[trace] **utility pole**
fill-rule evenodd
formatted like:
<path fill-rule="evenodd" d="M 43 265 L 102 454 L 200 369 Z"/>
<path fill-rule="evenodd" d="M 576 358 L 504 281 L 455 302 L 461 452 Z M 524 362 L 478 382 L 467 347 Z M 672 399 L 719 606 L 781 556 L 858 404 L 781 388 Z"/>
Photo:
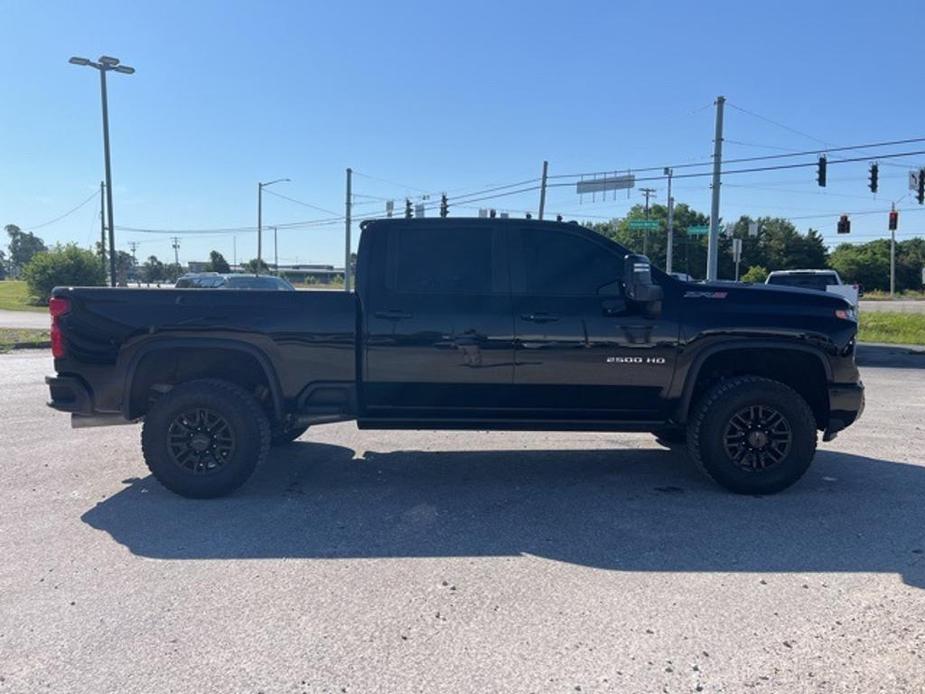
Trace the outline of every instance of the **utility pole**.
<path fill-rule="evenodd" d="M 100 248 L 101 260 L 103 268 L 104 277 L 107 271 L 106 226 L 104 205 L 105 203 L 105 183 L 101 180 L 100 187 L 100 212 L 101 234 Z"/>
<path fill-rule="evenodd" d="M 645 196 L 645 219 L 649 220 L 649 204 L 650 196 L 654 196 L 656 190 L 652 188 L 641 188 L 640 190 Z M 644 229 L 643 250 L 643 255 L 647 255 L 648 251 L 648 241 L 649 229 Z"/>
<path fill-rule="evenodd" d="M 345 212 L 345 259 L 344 288 L 346 292 L 351 291 L 351 229 L 352 221 L 351 217 L 352 209 L 352 168 L 346 168 L 346 189 Z"/>
<path fill-rule="evenodd" d="M 278 257 L 278 249 L 277 226 L 272 227 L 274 234 L 274 269 L 277 276 L 279 276 Z"/>
<path fill-rule="evenodd" d="M 895 236 L 896 234 L 895 229 L 891 229 L 890 262 L 890 298 L 895 300 Z M 892 203 L 891 208 L 891 212 L 895 212 L 895 203 Z M 890 226 L 895 226 L 891 224 Z"/>
<path fill-rule="evenodd" d="M 172 246 L 174 250 L 175 254 L 175 264 L 179 271 L 179 266 L 178 251 L 180 247 L 180 241 L 179 237 L 175 236 L 172 239 Z"/>
<path fill-rule="evenodd" d="M 713 164 L 712 191 L 710 226 L 708 245 L 707 272 L 706 277 L 708 281 L 717 279 L 718 250 L 719 246 L 719 223 L 720 189 L 723 131 L 723 117 L 725 97 L 718 96 L 716 102 L 716 111 Z"/>
<path fill-rule="evenodd" d="M 668 189 L 667 194 L 667 237 L 666 260 L 666 273 L 671 274 L 673 265 L 673 209 L 674 201 L 671 193 L 673 170 L 665 167 L 664 172 L 667 177 L 667 185 Z"/>
<path fill-rule="evenodd" d="M 136 251 L 138 246 L 138 242 L 132 241 L 129 244 L 131 250 L 132 258 L 132 266 L 133 274 L 136 274 L 136 281 L 137 277 L 136 271 L 137 265 Z"/>
<path fill-rule="evenodd" d="M 257 226 L 257 259 L 256 263 L 255 274 L 259 275 L 262 256 L 262 194 L 263 184 L 258 181 L 258 195 L 257 218 L 258 223 Z"/>
<path fill-rule="evenodd" d="M 539 220 L 543 220 L 544 216 L 547 186 L 548 172 L 548 161 L 544 159 L 543 163 L 541 183 L 541 187 L 539 209 L 538 216 Z"/>
<path fill-rule="evenodd" d="M 238 263 L 237 260 L 236 239 L 236 235 L 233 235 L 233 265 L 236 267 Z"/>

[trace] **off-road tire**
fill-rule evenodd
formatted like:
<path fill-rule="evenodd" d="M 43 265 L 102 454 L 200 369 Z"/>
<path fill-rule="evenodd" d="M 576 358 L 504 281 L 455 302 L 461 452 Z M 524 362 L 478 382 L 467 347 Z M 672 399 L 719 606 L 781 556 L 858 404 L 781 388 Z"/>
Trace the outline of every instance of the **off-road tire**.
<path fill-rule="evenodd" d="M 753 376 L 744 376 L 723 380 L 706 392 L 695 405 L 687 428 L 688 450 L 695 463 L 709 478 L 734 493 L 758 495 L 773 494 L 788 488 L 801 478 L 811 463 L 815 452 L 817 437 L 816 420 L 810 407 L 796 391 L 784 384 L 770 379 Z M 736 464 L 727 450 L 725 437 L 736 414 L 752 406 L 771 408 L 784 417 L 790 430 L 790 446 L 783 458 L 766 469 L 746 470 Z"/>
<path fill-rule="evenodd" d="M 178 385 L 154 403 L 145 417 L 142 432 L 142 448 L 145 461 L 153 476 L 166 488 L 182 496 L 192 498 L 212 498 L 227 495 L 242 486 L 266 458 L 270 445 L 270 426 L 267 418 L 254 396 L 235 384 L 217 379 L 201 379 Z M 216 414 L 224 423 L 223 432 L 226 457 L 206 459 L 213 461 L 212 470 L 208 465 L 192 463 L 189 469 L 176 460 L 187 452 L 177 455 L 174 443 L 179 438 L 177 431 L 199 431 L 189 427 L 189 420 L 183 418 L 186 413 L 206 411 Z M 210 434 L 205 432 L 200 438 L 206 439 Z"/>

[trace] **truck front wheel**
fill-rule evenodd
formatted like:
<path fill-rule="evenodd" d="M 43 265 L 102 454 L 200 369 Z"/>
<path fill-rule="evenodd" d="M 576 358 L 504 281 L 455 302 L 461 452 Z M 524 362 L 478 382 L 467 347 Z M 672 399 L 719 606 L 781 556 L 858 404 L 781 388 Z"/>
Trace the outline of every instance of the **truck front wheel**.
<path fill-rule="evenodd" d="M 806 401 L 795 391 L 782 383 L 761 377 L 744 376 L 723 380 L 706 393 L 696 405 L 688 426 L 688 449 L 695 462 L 710 478 L 731 491 L 743 494 L 772 494 L 786 489 L 802 477 L 814 457 L 817 435 L 815 418 Z"/>
<path fill-rule="evenodd" d="M 270 427 L 266 416 L 254 396 L 235 384 L 215 379 L 189 381 L 175 387 L 153 405 L 145 417 L 142 433 L 142 448 L 145 461 L 152 474 L 166 488 L 182 496 L 193 498 L 212 498 L 228 494 L 244 484 L 259 464 L 266 458 L 270 445 Z"/>

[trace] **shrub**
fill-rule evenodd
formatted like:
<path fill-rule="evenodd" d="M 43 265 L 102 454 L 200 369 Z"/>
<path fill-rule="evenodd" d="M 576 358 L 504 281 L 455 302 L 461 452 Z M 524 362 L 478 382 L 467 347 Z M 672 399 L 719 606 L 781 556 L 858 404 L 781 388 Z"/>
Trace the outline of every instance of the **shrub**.
<path fill-rule="evenodd" d="M 54 286 L 101 286 L 105 284 L 106 278 L 99 257 L 89 250 L 82 249 L 72 243 L 65 246 L 59 245 L 48 251 L 37 253 L 24 268 L 22 278 L 26 281 L 31 299 L 36 303 L 46 303 Z"/>
<path fill-rule="evenodd" d="M 764 283 L 769 273 L 765 267 L 761 266 L 751 266 L 740 279 L 744 282 L 751 283 Z"/>

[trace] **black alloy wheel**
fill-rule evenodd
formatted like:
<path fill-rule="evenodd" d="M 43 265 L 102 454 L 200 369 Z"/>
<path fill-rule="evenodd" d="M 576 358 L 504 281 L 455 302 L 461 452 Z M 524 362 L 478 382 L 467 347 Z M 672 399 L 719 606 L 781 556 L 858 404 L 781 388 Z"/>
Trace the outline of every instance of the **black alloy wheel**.
<path fill-rule="evenodd" d="M 172 461 L 186 471 L 199 475 L 214 473 L 221 469 L 233 455 L 236 447 L 234 432 L 226 419 L 216 411 L 206 408 L 197 408 L 175 416 L 167 430 L 167 448 Z"/>
<path fill-rule="evenodd" d="M 738 410 L 730 419 L 724 433 L 724 447 L 727 455 L 738 468 L 752 472 L 766 470 L 780 464 L 786 459 L 791 447 L 793 436 L 790 424 L 786 417 L 773 407 L 757 404 Z"/>

